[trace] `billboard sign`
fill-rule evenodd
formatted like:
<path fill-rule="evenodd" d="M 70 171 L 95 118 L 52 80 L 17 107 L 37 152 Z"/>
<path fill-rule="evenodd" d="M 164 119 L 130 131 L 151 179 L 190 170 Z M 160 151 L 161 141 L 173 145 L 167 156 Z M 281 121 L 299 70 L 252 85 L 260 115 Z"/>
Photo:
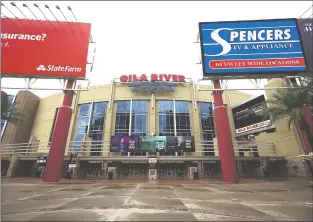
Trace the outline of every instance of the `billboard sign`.
<path fill-rule="evenodd" d="M 191 136 L 168 136 L 166 137 L 167 143 L 166 152 L 193 152 L 195 151 L 194 142 L 194 138 Z"/>
<path fill-rule="evenodd" d="M 19 19 L 1 18 L 1 74 L 10 77 L 58 78 L 73 78 L 71 79 L 85 78 L 90 34 L 92 24 L 71 22 L 33 20 Z"/>
<path fill-rule="evenodd" d="M 310 70 L 313 70 L 313 18 L 310 18 L 306 19 L 298 19 L 298 24 L 301 35 L 301 37 L 303 45 L 307 63 Z"/>
<path fill-rule="evenodd" d="M 110 152 L 138 152 L 139 148 L 139 137 L 137 136 L 113 136 L 112 135 L 111 140 Z"/>
<path fill-rule="evenodd" d="M 144 137 L 140 137 L 140 152 L 164 152 L 164 151 L 166 148 L 166 136 L 142 136 Z"/>
<path fill-rule="evenodd" d="M 243 76 L 258 74 L 282 74 L 303 72 L 307 71 L 307 65 L 305 60 L 305 56 L 296 19 L 278 19 L 274 20 L 240 21 L 214 22 L 209 22 L 199 23 L 200 37 L 202 56 L 202 61 L 204 77 Z"/>
<path fill-rule="evenodd" d="M 264 111 L 266 110 L 267 106 L 266 101 L 264 95 L 261 95 L 235 107 L 232 108 L 233 119 L 234 121 L 235 131 L 237 136 L 240 136 L 267 130 L 276 127 L 274 126 L 273 126 L 269 116 L 265 118 L 265 114 Z"/>

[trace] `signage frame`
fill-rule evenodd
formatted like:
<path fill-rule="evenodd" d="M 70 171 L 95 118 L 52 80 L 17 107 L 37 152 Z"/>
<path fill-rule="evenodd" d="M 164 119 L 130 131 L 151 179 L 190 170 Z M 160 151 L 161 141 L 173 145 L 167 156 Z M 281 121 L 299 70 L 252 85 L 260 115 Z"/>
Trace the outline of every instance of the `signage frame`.
<path fill-rule="evenodd" d="M 273 19 L 253 20 L 225 21 L 203 22 L 199 22 L 198 29 L 199 27 L 199 32 L 201 52 L 202 65 L 203 75 L 203 79 L 213 80 L 230 79 L 239 79 L 237 78 L 248 79 L 275 78 L 290 76 L 303 76 L 300 74 L 304 74 L 308 72 L 308 64 L 300 31 L 298 23 L 296 18 L 285 18 L 281 19 Z M 261 72 L 263 71 L 257 72 L 227 72 L 213 73 L 205 72 L 204 52 L 203 41 L 203 37 L 201 29 L 201 25 L 206 24 L 214 24 L 219 23 L 223 24 L 232 23 L 257 22 L 268 21 L 268 22 L 273 21 L 271 22 L 278 21 L 283 21 L 292 20 L 295 22 L 297 31 L 299 38 L 302 53 L 305 61 L 306 69 L 301 71 L 281 71 Z"/>

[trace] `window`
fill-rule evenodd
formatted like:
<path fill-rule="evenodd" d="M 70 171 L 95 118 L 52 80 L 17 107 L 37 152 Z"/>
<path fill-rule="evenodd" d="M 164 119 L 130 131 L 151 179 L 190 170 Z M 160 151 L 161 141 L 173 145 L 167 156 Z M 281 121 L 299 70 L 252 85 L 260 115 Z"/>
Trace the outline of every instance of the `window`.
<path fill-rule="evenodd" d="M 215 136 L 214 116 L 213 113 L 213 105 L 212 103 L 204 102 L 199 102 L 200 121 L 201 125 L 202 137 L 202 142 L 206 156 L 215 156 L 213 139 Z"/>
<path fill-rule="evenodd" d="M 128 136 L 126 135 L 146 136 L 147 130 L 147 101 L 141 100 L 135 100 L 131 101 L 116 101 L 116 110 L 115 131 L 115 135 Z M 140 153 L 130 153 L 130 155 L 135 156 L 144 156 L 147 154 L 139 152 Z M 122 153 L 122 155 L 128 155 L 128 153 Z"/>
<path fill-rule="evenodd" d="M 56 109 L 53 121 L 51 130 L 49 140 L 49 145 L 51 143 L 54 132 L 56 121 L 59 108 L 56 108 Z"/>
<path fill-rule="evenodd" d="M 162 136 L 175 136 L 174 116 L 174 105 L 173 101 L 158 101 L 158 105 L 159 123 L 159 135 Z"/>
<path fill-rule="evenodd" d="M 176 126 L 177 136 L 191 136 L 190 120 L 189 109 L 189 102 L 185 101 L 175 101 L 175 105 L 176 121 Z"/>
<path fill-rule="evenodd" d="M 14 103 L 15 97 L 14 95 L 8 95 L 7 100 L 8 98 L 8 105 L 9 105 L 8 109 L 10 110 Z M 6 127 L 7 121 L 5 120 L 1 120 L 1 139 L 2 137 L 2 136 Z M 11 113 L 8 113 L 8 117 L 10 114 Z"/>
<path fill-rule="evenodd" d="M 78 108 L 79 111 L 77 120 L 76 125 L 74 141 L 74 151 L 79 152 L 81 144 L 82 139 L 83 141 L 85 136 L 89 132 L 88 136 L 92 139 L 91 150 L 91 156 L 100 156 L 103 140 L 104 124 L 106 108 L 107 102 L 96 102 L 94 103 L 80 104 Z"/>
<path fill-rule="evenodd" d="M 130 101 L 117 101 L 116 104 L 116 112 L 115 131 L 115 135 L 119 135 L 124 136 L 129 135 L 130 114 Z"/>
<path fill-rule="evenodd" d="M 159 136 L 191 136 L 190 120 L 189 107 L 189 101 L 164 101 L 160 100 L 158 103 L 159 128 Z M 160 153 L 160 155 L 169 156 L 175 155 L 175 153 L 170 153 L 164 152 L 166 153 Z M 178 155 L 183 155 L 183 153 L 179 153 Z"/>
<path fill-rule="evenodd" d="M 132 104 L 132 118 L 131 135 L 142 136 L 146 136 L 147 118 L 147 101 L 133 101 Z"/>

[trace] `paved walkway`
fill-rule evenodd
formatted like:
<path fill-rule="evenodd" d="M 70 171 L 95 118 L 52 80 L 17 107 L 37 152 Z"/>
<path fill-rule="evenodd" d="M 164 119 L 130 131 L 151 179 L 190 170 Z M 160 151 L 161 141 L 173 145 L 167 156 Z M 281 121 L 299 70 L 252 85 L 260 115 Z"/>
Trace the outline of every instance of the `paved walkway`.
<path fill-rule="evenodd" d="M 312 185 L 304 180 L 294 180 L 275 182 L 229 184 L 215 183 L 203 180 L 193 184 L 189 181 L 158 181 L 154 184 L 136 181 L 127 181 L 127 185 L 119 181 L 84 181 L 89 183 L 84 185 L 78 181 L 68 184 L 61 183 L 57 184 L 45 184 L 24 179 L 4 179 L 2 183 L 2 221 L 249 221 L 253 220 L 266 221 L 280 220 L 285 221 L 313 221 Z"/>

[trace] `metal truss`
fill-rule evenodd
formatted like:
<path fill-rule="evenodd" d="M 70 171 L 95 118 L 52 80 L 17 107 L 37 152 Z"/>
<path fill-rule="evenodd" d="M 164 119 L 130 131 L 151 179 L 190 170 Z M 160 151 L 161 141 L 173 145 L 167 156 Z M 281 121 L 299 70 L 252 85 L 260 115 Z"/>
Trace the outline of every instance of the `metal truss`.
<path fill-rule="evenodd" d="M 38 78 L 10 78 L 12 77 L 6 79 L 24 79 L 24 83 L 22 86 L 18 86 L 12 87 L 1 86 L 1 89 L 5 89 L 24 90 L 56 90 L 75 91 L 87 91 L 89 90 L 90 82 L 88 79 L 84 79 L 76 80 L 73 88 L 72 89 L 68 89 L 66 88 L 66 84 L 67 80 L 65 79 L 54 79 L 50 78 L 50 80 L 58 80 L 60 84 L 60 87 L 58 88 L 48 88 L 42 87 L 44 88 L 38 87 L 33 87 L 34 83 L 41 80 L 46 80 L 48 79 Z M 87 84 L 87 86 L 83 87 L 81 86 L 85 81 Z M 49 83 L 43 83 L 40 85 L 49 85 Z"/>
<path fill-rule="evenodd" d="M 209 85 L 207 89 L 203 89 L 203 87 L 200 87 L 200 82 L 202 81 L 206 81 L 208 80 L 203 80 L 201 79 L 197 81 L 197 91 L 237 91 L 242 90 L 240 91 L 249 90 L 271 90 L 284 89 L 288 89 L 292 88 L 299 89 L 304 87 L 294 87 L 290 86 L 274 87 L 263 88 L 259 87 L 253 88 L 228 88 L 227 85 L 227 81 L 229 80 L 222 80 L 221 89 L 214 89 L 214 85 L 213 84 Z"/>
<path fill-rule="evenodd" d="M 72 18 L 66 17 L 66 13 L 62 11 L 61 7 L 57 4 L 54 9 L 46 4 L 41 8 L 39 4 L 34 3 L 31 7 L 26 4 L 20 4 L 20 6 L 14 2 L 6 3 L 1 2 L 1 18 L 6 18 L 23 19 L 43 21 L 49 21 L 53 19 L 48 19 L 49 15 L 53 17 L 55 21 L 70 22 L 79 22 L 76 17 L 71 7 L 67 5 L 67 9 L 70 13 Z M 19 87 L 9 87 L 1 86 L 2 89 L 14 89 L 21 90 L 19 89 L 38 90 L 58 90 L 79 91 L 84 91 L 88 90 L 90 83 L 89 79 L 75 79 L 75 82 L 79 81 L 80 82 L 87 82 L 87 88 L 76 88 L 77 82 L 73 89 L 66 89 L 66 81 L 69 77 L 47 77 L 41 78 L 36 76 L 32 77 L 23 77 L 25 76 L 17 77 L 12 77 L 4 75 L 1 75 L 1 79 L 5 78 L 8 79 L 24 79 L 26 85 Z M 38 80 L 46 80 L 49 79 L 59 80 L 61 88 L 38 88 L 32 86 Z M 93 68 L 95 59 L 96 47 L 96 43 L 93 38 L 91 33 L 90 35 L 89 42 L 89 48 L 94 46 L 93 50 L 92 59 L 89 63 L 87 60 L 86 66 L 90 66 L 89 73 L 92 73 Z M 61 18 L 56 16 L 56 12 L 55 14 L 54 11 L 59 11 L 62 16 Z M 46 83 L 41 85 L 48 85 Z M 41 16 L 44 19 L 40 19 Z"/>

